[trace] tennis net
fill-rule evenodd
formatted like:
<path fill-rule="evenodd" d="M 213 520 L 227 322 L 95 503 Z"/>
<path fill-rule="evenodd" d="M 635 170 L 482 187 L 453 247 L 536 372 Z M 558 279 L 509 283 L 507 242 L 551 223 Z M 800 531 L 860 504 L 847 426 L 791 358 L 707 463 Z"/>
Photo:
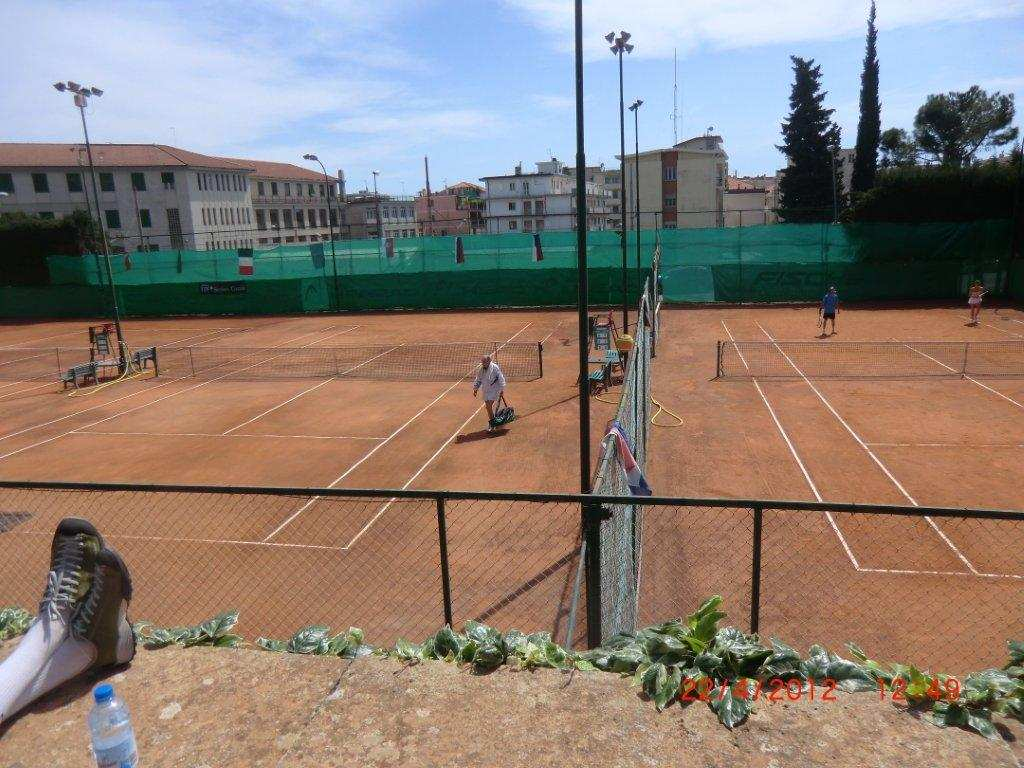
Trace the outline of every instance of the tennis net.
<path fill-rule="evenodd" d="M 793 341 L 719 341 L 717 347 L 717 376 L 721 378 L 835 378 L 842 379 L 982 376 L 1024 377 L 1024 339 L 1009 341 L 976 342 L 900 341 L 878 342 L 871 341 L 815 342 Z"/>
<path fill-rule="evenodd" d="M 50 379 L 57 380 L 67 366 L 90 360 L 88 347 L 43 347 L 33 348 L 23 347 L 17 348 L 0 349 L 0 380 L 15 381 L 28 381 L 42 379 Z"/>
<path fill-rule="evenodd" d="M 509 381 L 527 381 L 541 378 L 543 374 L 543 352 L 541 343 L 457 342 L 453 343 L 421 343 L 362 346 L 289 348 L 283 347 L 255 348 L 200 346 L 164 346 L 157 349 L 159 375 L 231 380 L 259 380 L 297 378 L 344 378 L 374 380 L 458 381 L 477 370 L 482 355 L 493 355 Z"/>

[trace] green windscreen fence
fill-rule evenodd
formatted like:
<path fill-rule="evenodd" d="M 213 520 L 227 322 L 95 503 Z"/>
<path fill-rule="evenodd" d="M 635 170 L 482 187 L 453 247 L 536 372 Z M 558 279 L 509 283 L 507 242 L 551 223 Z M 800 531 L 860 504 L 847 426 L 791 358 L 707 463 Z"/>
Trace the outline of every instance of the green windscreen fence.
<path fill-rule="evenodd" d="M 126 315 L 229 314 L 273 314 L 357 310 L 567 306 L 577 300 L 576 235 L 570 231 L 527 234 L 484 235 L 344 241 L 329 243 L 289 245 L 252 252 L 252 274 L 241 274 L 238 250 L 137 252 L 110 257 L 119 304 Z M 627 302 L 633 306 L 660 242 L 662 289 L 666 302 L 789 302 L 818 300 L 829 284 L 836 284 L 845 301 L 959 298 L 973 279 L 981 279 L 993 295 L 1023 297 L 1024 273 L 1019 263 L 1009 264 L 1012 222 L 1000 220 L 962 223 L 896 224 L 779 224 L 737 228 L 642 230 L 638 270 L 635 232 L 627 238 Z M 108 312 L 109 288 L 102 256 L 49 256 L 49 287 L 0 287 L 0 316 L 19 317 L 104 315 Z M 588 232 L 589 300 L 594 305 L 620 305 L 623 285 L 621 242 L 616 231 Z"/>
<path fill-rule="evenodd" d="M 971 281 L 979 278 L 994 295 L 1005 295 L 1011 235 L 1010 220 L 959 223 L 895 224 L 781 224 L 736 228 L 663 230 L 662 234 L 662 280 L 665 300 L 679 302 L 768 302 L 811 301 L 819 299 L 829 285 L 836 285 L 845 301 L 925 299 L 950 299 L 962 297 Z"/>

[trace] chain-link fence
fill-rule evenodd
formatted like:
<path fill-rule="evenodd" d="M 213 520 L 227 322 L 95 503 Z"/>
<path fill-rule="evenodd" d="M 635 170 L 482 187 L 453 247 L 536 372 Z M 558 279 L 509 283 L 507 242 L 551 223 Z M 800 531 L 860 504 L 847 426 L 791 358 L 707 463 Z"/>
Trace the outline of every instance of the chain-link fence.
<path fill-rule="evenodd" d="M 567 495 L 69 484 L 0 482 L 0 604 L 32 608 L 42 595 L 52 534 L 60 518 L 72 516 L 88 518 L 126 559 L 135 585 L 131 616 L 165 625 L 194 624 L 226 609 L 239 609 L 242 634 L 283 637 L 310 623 L 363 627 L 372 642 L 386 645 L 401 637 L 419 640 L 447 622 L 459 627 L 470 618 L 504 629 L 544 630 L 578 648 L 604 640 L 624 601 L 641 627 L 688 614 L 711 594 L 723 595 L 729 624 L 805 648 L 816 641 L 842 653 L 845 642 L 855 642 L 875 658 L 908 662 L 953 673 L 1006 663 L 1006 640 L 1024 638 L 1024 513 L 776 502 L 646 498 L 621 535 L 643 539 L 642 559 L 608 558 L 599 528 L 614 519 L 615 508 L 636 509 L 638 498 Z M 609 600 L 604 591 L 625 585 L 634 590 Z"/>

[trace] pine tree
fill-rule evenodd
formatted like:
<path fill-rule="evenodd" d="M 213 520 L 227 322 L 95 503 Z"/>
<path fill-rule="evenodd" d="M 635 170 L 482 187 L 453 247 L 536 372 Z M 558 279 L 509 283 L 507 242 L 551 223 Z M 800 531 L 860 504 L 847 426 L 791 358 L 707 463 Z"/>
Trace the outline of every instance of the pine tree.
<path fill-rule="evenodd" d="M 837 161 L 840 142 L 840 129 L 830 120 L 834 110 L 824 108 L 823 104 L 826 92 L 821 91 L 821 69 L 814 61 L 791 56 L 795 78 L 790 97 L 790 114 L 782 124 L 783 144 L 777 148 L 786 156 L 788 163 L 779 183 L 780 217 L 786 222 L 806 222 L 829 221 L 833 220 L 833 196 L 836 190 L 842 190 L 842 172 Z"/>
<path fill-rule="evenodd" d="M 877 51 L 876 6 L 872 0 L 868 23 L 866 50 L 863 70 L 861 78 L 860 110 L 854 166 L 852 178 L 852 193 L 865 192 L 874 186 L 877 166 L 881 127 L 881 111 L 879 97 L 879 67 Z"/>

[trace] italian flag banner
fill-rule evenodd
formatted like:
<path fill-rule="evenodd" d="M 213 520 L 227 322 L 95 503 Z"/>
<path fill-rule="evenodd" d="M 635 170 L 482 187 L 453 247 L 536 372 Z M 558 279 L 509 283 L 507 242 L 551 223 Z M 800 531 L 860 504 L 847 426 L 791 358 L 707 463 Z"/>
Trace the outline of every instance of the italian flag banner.
<path fill-rule="evenodd" d="M 253 249 L 249 248 L 238 249 L 238 273 L 241 275 L 254 275 L 254 266 Z"/>

